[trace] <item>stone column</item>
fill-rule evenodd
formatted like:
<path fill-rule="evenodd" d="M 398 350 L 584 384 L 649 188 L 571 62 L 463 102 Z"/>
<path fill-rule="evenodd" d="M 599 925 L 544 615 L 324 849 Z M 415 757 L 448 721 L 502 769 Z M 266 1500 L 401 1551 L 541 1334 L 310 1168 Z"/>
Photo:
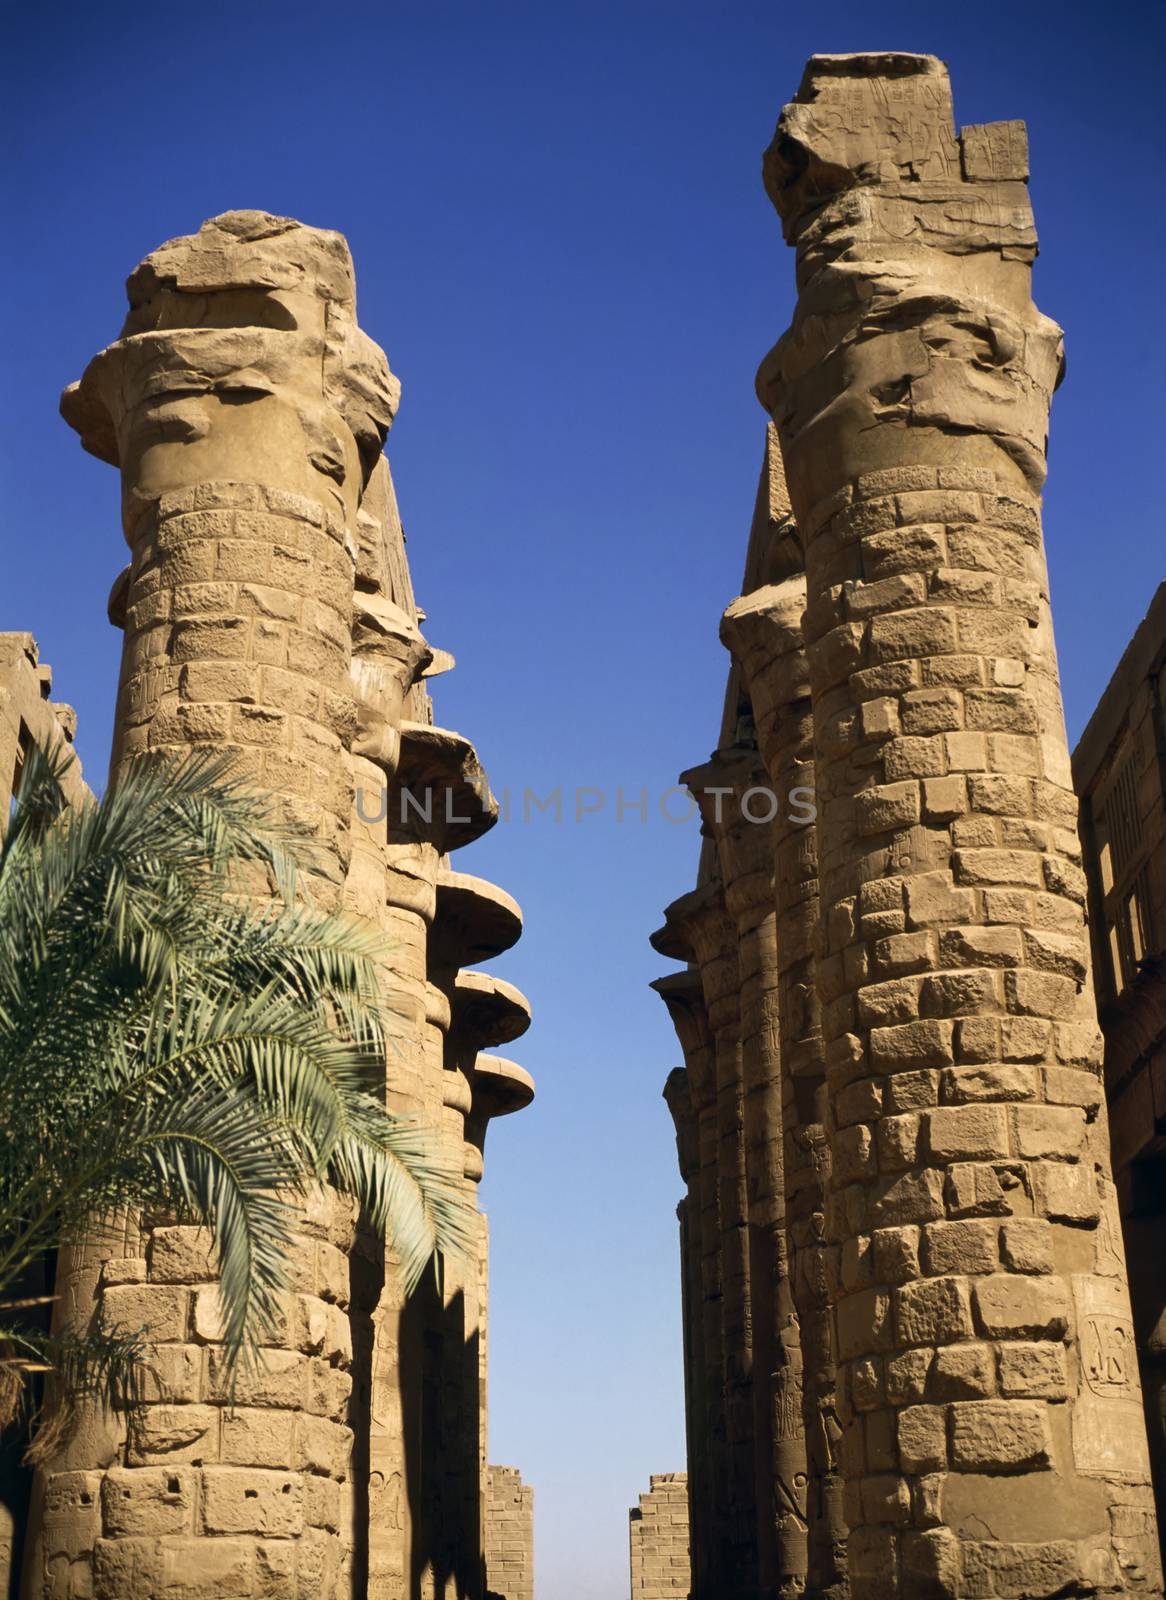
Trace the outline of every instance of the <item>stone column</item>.
<path fill-rule="evenodd" d="M 179 754 L 199 743 L 233 750 L 243 771 L 280 798 L 289 819 L 318 844 L 311 887 L 320 903 L 339 904 L 348 863 L 354 706 L 349 677 L 359 507 L 396 405 L 397 389 L 382 352 L 357 328 L 351 260 L 342 237 L 258 212 L 229 213 L 152 253 L 129 278 L 130 311 L 119 340 L 95 358 L 61 404 L 88 449 L 121 470 L 124 530 L 133 559 L 110 604 L 126 626 L 113 766 L 148 750 Z M 102 1600 L 166 1588 L 186 1594 L 194 1570 L 204 1596 L 280 1590 L 294 1584 L 325 1597 L 347 1589 L 351 1561 L 348 1289 L 353 1210 L 323 1192 L 304 1217 L 285 1320 L 271 1333 L 266 1373 L 244 1377 L 229 1408 L 221 1371 L 217 1291 L 205 1241 L 192 1229 L 159 1225 L 110 1249 L 68 1257 L 62 1271 L 68 1313 L 145 1326 L 154 1336 L 159 1377 L 153 1403 L 124 1426 L 93 1413 L 45 1474 L 42 1537 L 26 1577 L 30 1595 L 65 1565 Z M 69 1509 L 74 1498 L 88 1508 L 77 1522 Z"/>
<path fill-rule="evenodd" d="M 786 1233 L 776 899 L 774 894 L 773 793 L 756 747 L 751 744 L 720 749 L 706 765 L 681 775 L 701 807 L 705 829 L 717 849 L 727 908 L 735 922 L 740 1005 L 743 1140 L 747 1197 L 752 1356 L 752 1389 L 758 1592 L 766 1600 L 803 1594 L 806 1578 L 806 1460 L 802 1405 L 802 1359 L 797 1316 L 792 1295 Z"/>
<path fill-rule="evenodd" d="M 681 1302 L 686 1435 L 687 1495 L 690 1504 L 689 1521 L 692 1525 L 692 1502 L 701 1506 L 706 1493 L 707 1466 L 703 1393 L 700 1381 L 703 1365 L 703 1342 L 699 1179 L 700 1175 L 699 1126 L 689 1090 L 687 1068 L 677 1068 L 669 1073 L 663 1093 L 675 1126 L 678 1160 L 686 1193 L 677 1206 L 681 1279 Z M 707 1562 L 698 1556 L 694 1540 L 690 1542 L 691 1573 L 703 1572 Z"/>
<path fill-rule="evenodd" d="M 714 1404 L 723 1409 L 725 1432 L 722 1469 L 716 1485 L 716 1521 L 719 1545 L 713 1564 L 720 1587 L 713 1591 L 719 1600 L 744 1600 L 757 1592 L 757 1543 L 752 1381 L 752 1329 L 749 1291 L 748 1200 L 746 1193 L 740 1024 L 740 989 L 735 921 L 726 910 L 723 885 L 715 876 L 667 908 L 665 928 L 652 938 L 655 949 L 678 960 L 694 960 L 699 967 L 714 1061 L 717 1227 L 716 1266 L 709 1260 L 705 1286 L 719 1282 L 719 1315 L 716 1339 L 706 1339 L 706 1350 L 720 1357 L 720 1392 Z"/>
<path fill-rule="evenodd" d="M 777 918 L 777 979 L 782 1065 L 782 1118 L 785 1161 L 785 1210 L 790 1256 L 789 1273 L 800 1332 L 806 1455 L 807 1593 L 814 1596 L 844 1594 L 846 1533 L 837 1460 L 839 1430 L 835 1402 L 835 1376 L 826 1284 L 831 1262 L 824 1242 L 828 1152 L 823 1124 L 825 1092 L 820 1021 L 814 985 L 814 949 L 819 921 L 811 711 L 802 636 L 806 580 L 793 576 L 741 596 L 725 613 L 720 635 L 738 663 L 748 688 L 757 735 L 777 810 L 769 830 L 774 854 L 774 900 Z"/>
<path fill-rule="evenodd" d="M 1083 923 L 1084 887 L 1049 616 L 1039 506 L 1050 395 L 1061 370 L 1060 330 L 1032 306 L 1029 268 L 1035 252 L 1021 123 L 953 129 L 947 71 L 932 57 L 900 55 L 815 57 L 765 159 L 766 185 L 798 254 L 798 301 L 792 327 L 762 366 L 758 389 L 780 432 L 794 514 L 805 542 L 824 947 L 816 968 L 829 1091 L 830 1236 L 842 1247 L 834 1308 L 851 1580 L 856 1597 L 1158 1592 L 1160 1582 L 1137 1373 L 1116 1358 L 1131 1331 L 1103 1110 L 1094 1116 L 1099 1060 Z"/>
<path fill-rule="evenodd" d="M 720 1231 L 717 1186 L 717 1147 L 715 1061 L 699 971 L 691 968 L 656 980 L 652 986 L 666 1004 L 685 1055 L 685 1085 L 693 1122 L 691 1158 L 694 1166 L 685 1213 L 685 1233 L 688 1248 L 685 1362 L 686 1413 L 693 1594 L 703 1599 L 722 1595 L 724 1533 L 719 1507 L 725 1447 L 720 1308 Z"/>

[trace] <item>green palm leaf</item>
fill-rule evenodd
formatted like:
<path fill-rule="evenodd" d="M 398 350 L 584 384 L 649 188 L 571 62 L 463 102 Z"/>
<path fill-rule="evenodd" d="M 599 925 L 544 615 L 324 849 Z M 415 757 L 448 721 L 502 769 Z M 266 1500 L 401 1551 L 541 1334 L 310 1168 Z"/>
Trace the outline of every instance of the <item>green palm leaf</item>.
<path fill-rule="evenodd" d="M 46 1330 L 33 1311 L 10 1310 L 25 1275 L 50 1252 L 84 1237 L 94 1215 L 145 1210 L 178 1215 L 209 1227 L 219 1263 L 224 1345 L 228 1366 L 252 1355 L 275 1317 L 295 1236 L 296 1200 L 322 1178 L 355 1198 L 391 1242 L 409 1289 L 436 1253 L 474 1253 L 477 1218 L 459 1162 L 433 1132 L 384 1110 L 386 1043 L 394 1010 L 384 995 L 387 950 L 377 930 L 296 899 L 305 844 L 276 818 L 270 801 L 236 781 L 226 756 L 198 751 L 176 763 L 146 757 L 132 764 L 102 800 L 63 808 L 60 787 L 68 756 L 33 750 L 0 849 L 0 1399 L 41 1366 L 73 1393 L 131 1394 L 136 1331 Z M 239 893 L 258 867 L 272 897 L 258 903 Z"/>

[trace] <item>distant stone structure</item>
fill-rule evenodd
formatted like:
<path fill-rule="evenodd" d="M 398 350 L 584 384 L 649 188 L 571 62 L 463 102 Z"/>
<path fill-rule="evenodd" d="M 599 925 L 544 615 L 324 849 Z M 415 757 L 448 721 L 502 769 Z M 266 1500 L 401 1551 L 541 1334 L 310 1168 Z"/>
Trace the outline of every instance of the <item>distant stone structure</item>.
<path fill-rule="evenodd" d="M 687 1478 L 683 1472 L 651 1475 L 649 1492 L 639 1496 L 638 1506 L 629 1512 L 631 1600 L 687 1600 L 690 1588 L 689 1520 Z"/>
<path fill-rule="evenodd" d="M 1104 1072 L 1116 1188 L 1127 1254 L 1137 1361 L 1140 1369 L 1154 1481 L 1160 1506 L 1166 1505 L 1166 686 L 1166 586 L 1162 582 L 1073 753 L 1074 778 L 1081 801 L 1081 832 L 1090 894 L 1093 967 L 1105 1043 Z M 1098 1341 L 1092 1359 L 1128 1364 L 1132 1355 L 1127 1345 Z"/>
<path fill-rule="evenodd" d="M 890 1600 L 1161 1594 L 1161 1573 L 1085 920 L 1086 884 L 1054 652 L 1040 516 L 1049 402 L 1062 370 L 1061 331 L 1032 305 L 1030 281 L 1035 248 L 1023 123 L 954 128 L 947 70 L 933 57 L 897 53 L 814 57 L 764 159 L 765 184 L 798 257 L 794 323 L 760 367 L 757 392 L 772 419 L 741 595 L 725 610 L 720 633 L 732 657 L 719 746 L 710 761 L 682 775 L 702 810 L 705 837 L 696 888 L 670 905 L 654 947 L 687 966 L 656 983 L 676 1026 L 686 1063 L 666 1084 L 686 1191 L 680 1210 L 694 1600 L 805 1595 Z M 1143 682 L 1131 699 L 1144 806 L 1152 805 L 1149 749 L 1161 638 L 1134 645 Z M 1143 1025 L 1106 1055 L 1136 1061 L 1145 1096 L 1157 1050 Z M 1141 1323 L 1144 1360 L 1157 1359 L 1160 1266 Z"/>
<path fill-rule="evenodd" d="M 428 682 L 454 663 L 423 637 L 384 443 L 400 394 L 383 353 L 357 325 L 352 263 L 343 237 L 261 212 L 230 212 L 151 253 L 128 279 L 130 310 L 121 335 L 65 394 L 61 409 L 89 451 L 120 469 L 124 528 L 132 559 L 110 593 L 109 618 L 125 632 L 113 759 L 114 774 L 141 753 L 207 745 L 235 752 L 241 772 L 274 794 L 315 852 L 309 887 L 318 902 L 359 914 L 390 937 L 385 989 L 401 1017 L 385 1072 L 388 1104 L 442 1129 L 475 1192 L 490 1120 L 523 1108 L 534 1094 L 528 1073 L 492 1051 L 526 1030 L 530 1009 L 515 987 L 475 969 L 519 939 L 522 915 L 500 888 L 453 869 L 450 857 L 493 825 L 498 811 L 471 743 L 434 722 Z M 322 1191 L 303 1217 L 293 1293 L 259 1374 L 243 1376 L 233 1405 L 223 1389 L 217 1289 L 204 1237 L 160 1219 L 128 1219 L 121 1241 L 68 1253 L 56 1264 L 63 1316 L 149 1328 L 158 1377 L 149 1406 L 128 1419 L 92 1409 L 35 1484 L 22 1594 L 121 1600 L 483 1600 L 487 1513 L 485 1382 L 487 1251 L 484 1217 L 478 1262 L 446 1261 L 406 1303 L 392 1256 L 337 1196 Z M 24 710 L 36 654 L 26 645 L 14 684 L 5 669 L 5 782 L 24 734 L 43 736 L 44 706 Z"/>
<path fill-rule="evenodd" d="M 490 1466 L 487 1470 L 485 1552 L 488 1600 L 534 1600 L 534 1563 L 533 1540 L 534 1496 L 533 1487 L 524 1483 L 518 1469 L 505 1466 Z"/>
<path fill-rule="evenodd" d="M 73 707 L 52 701 L 52 669 L 40 661 L 37 643 L 30 633 L 0 633 L 0 837 L 8 825 L 13 796 L 27 754 L 32 744 L 69 755 L 77 726 Z M 22 1559 L 29 1513 L 31 1475 L 21 1466 L 25 1441 L 12 1429 L 0 1441 L 0 1577 L 16 1572 Z M 61 773 L 61 785 L 66 800 L 72 804 L 89 794 L 82 777 L 80 761 L 74 757 Z M 37 1274 L 36 1293 L 44 1293 L 48 1284 L 43 1270 Z"/>

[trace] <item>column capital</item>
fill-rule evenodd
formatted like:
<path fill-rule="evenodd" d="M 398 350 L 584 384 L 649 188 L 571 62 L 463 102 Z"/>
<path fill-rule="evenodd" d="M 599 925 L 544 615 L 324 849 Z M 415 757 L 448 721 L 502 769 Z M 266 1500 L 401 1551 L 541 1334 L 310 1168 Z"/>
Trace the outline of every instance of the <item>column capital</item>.
<path fill-rule="evenodd" d="M 144 259 L 126 282 L 131 307 L 119 338 L 91 360 L 81 380 L 64 390 L 61 412 L 91 453 L 127 472 L 125 511 L 127 535 L 143 509 L 164 493 L 203 483 L 275 483 L 350 524 L 396 411 L 400 390 L 383 352 L 357 325 L 353 266 L 343 236 L 259 211 L 225 213 L 204 223 L 198 233 L 169 241 Z M 239 426 L 238 401 L 247 401 L 260 431 Z"/>

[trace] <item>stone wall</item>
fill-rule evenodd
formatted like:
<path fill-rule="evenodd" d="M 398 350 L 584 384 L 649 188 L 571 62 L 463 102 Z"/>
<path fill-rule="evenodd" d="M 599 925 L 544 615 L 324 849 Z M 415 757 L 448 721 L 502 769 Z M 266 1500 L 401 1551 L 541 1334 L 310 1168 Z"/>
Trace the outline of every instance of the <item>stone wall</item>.
<path fill-rule="evenodd" d="M 76 716 L 71 706 L 52 701 L 52 669 L 40 660 L 36 640 L 29 633 L 0 633 L 0 836 L 7 827 L 14 788 L 27 752 L 34 742 L 46 751 L 70 752 L 76 729 Z M 0 1441 L 0 1587 L 4 1576 L 18 1570 L 22 1559 L 33 1476 L 21 1460 L 26 1440 L 13 1428 Z M 62 790 L 68 803 L 76 803 L 90 794 L 82 778 L 81 765 L 76 756 L 61 774 Z M 31 1272 L 26 1291 L 30 1296 L 46 1292 L 45 1267 L 37 1266 Z"/>
<path fill-rule="evenodd" d="M 638 1506 L 629 1511 L 631 1600 L 686 1600 L 690 1592 L 691 1571 L 687 1474 L 682 1473 L 652 1474 L 649 1493 L 640 1495 Z"/>
<path fill-rule="evenodd" d="M 141 753 L 208 745 L 234 752 L 238 770 L 277 797 L 290 824 L 314 846 L 308 892 L 388 935 L 383 983 L 399 1024 L 386 1061 L 385 1094 L 391 1109 L 419 1116 L 443 1138 L 475 1194 L 489 1120 L 527 1105 L 534 1087 L 524 1069 L 486 1051 L 523 1033 L 530 1009 L 516 988 L 472 969 L 519 938 L 522 914 L 501 889 L 453 869 L 449 856 L 492 826 L 498 811 L 471 743 L 434 723 L 428 683 L 454 663 L 423 638 L 384 441 L 400 392 L 382 351 L 357 326 L 352 263 L 342 237 L 260 212 L 231 212 L 152 253 L 129 278 L 130 311 L 119 339 L 95 358 L 61 403 L 86 448 L 121 470 L 124 531 L 133 558 L 110 591 L 109 618 L 125 632 L 113 761 L 114 774 Z M 38 1480 L 22 1592 L 142 1600 L 162 1591 L 178 1600 L 481 1600 L 484 1531 L 486 1243 L 472 1261 L 447 1261 L 405 1302 L 391 1248 L 368 1234 L 347 1202 L 323 1190 L 303 1212 L 290 1293 L 257 1372 L 243 1374 L 232 1405 L 223 1385 L 215 1268 L 200 1234 L 160 1218 L 125 1218 L 119 1235 L 90 1241 L 58 1262 L 61 1318 L 98 1318 L 150 1329 L 157 1379 L 145 1409 L 127 1419 L 90 1409 Z"/>
<path fill-rule="evenodd" d="M 1105 1043 L 1104 1073 L 1116 1186 L 1128 1261 L 1135 1334 L 1158 1504 L 1166 1504 L 1166 1170 L 1163 1111 L 1166 1106 L 1166 704 L 1161 683 L 1166 664 L 1166 587 L 1163 583 L 1122 658 L 1073 754 L 1074 779 L 1081 799 L 1081 833 L 1089 885 L 1093 960 Z M 1111 1339 L 1095 1358 L 1120 1365 L 1130 1360 L 1130 1349 Z"/>
<path fill-rule="evenodd" d="M 517 1468 L 491 1465 L 487 1468 L 486 1491 L 485 1559 L 487 1600 L 534 1600 L 534 1564 L 533 1533 L 534 1489 L 523 1481 Z"/>
<path fill-rule="evenodd" d="M 1062 369 L 1060 330 L 1031 303 L 1031 264 L 1036 252 L 1022 123 L 954 127 L 947 71 L 934 57 L 892 54 L 814 57 L 765 157 L 765 184 L 798 260 L 793 325 L 761 365 L 757 392 L 772 421 L 740 597 L 724 612 L 721 635 L 732 656 L 720 738 L 713 761 L 684 775 L 705 821 L 697 888 L 670 905 L 653 945 L 688 968 L 656 983 L 679 1033 L 685 1064 L 666 1089 L 681 1156 L 686 1379 L 696 1600 L 795 1592 L 868 1600 L 1162 1592 L 1154 1511 L 1122 1243 L 1085 918 L 1086 885 L 1057 675 L 1040 517 L 1049 403 Z M 1158 792 L 1147 744 L 1134 778 L 1148 807 Z"/>

